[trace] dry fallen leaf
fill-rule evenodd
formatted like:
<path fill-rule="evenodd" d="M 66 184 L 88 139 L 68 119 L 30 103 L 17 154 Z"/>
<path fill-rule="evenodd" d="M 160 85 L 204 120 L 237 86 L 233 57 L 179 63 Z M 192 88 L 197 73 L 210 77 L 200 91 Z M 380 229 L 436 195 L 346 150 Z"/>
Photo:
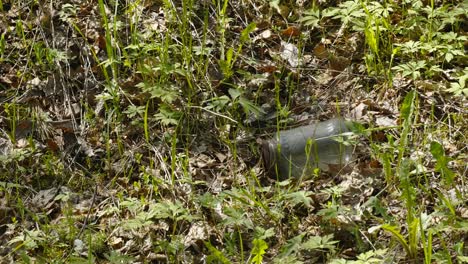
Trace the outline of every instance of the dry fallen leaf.
<path fill-rule="evenodd" d="M 200 221 L 193 224 L 190 228 L 188 233 L 184 238 L 183 242 L 186 248 L 194 244 L 198 241 L 202 241 L 206 240 L 209 236 L 208 227 L 205 223 Z"/>
<path fill-rule="evenodd" d="M 301 35 L 301 31 L 296 27 L 295 26 L 291 26 L 281 32 L 282 35 L 288 37 L 296 37 Z"/>
<path fill-rule="evenodd" d="M 357 106 L 352 109 L 350 115 L 353 119 L 358 120 L 363 120 L 363 117 L 366 117 L 368 106 L 362 102 L 357 105 Z"/>
<path fill-rule="evenodd" d="M 328 58 L 329 54 L 325 45 L 321 43 L 320 43 L 316 45 L 313 50 L 313 54 L 318 58 L 320 59 L 324 59 Z"/>
<path fill-rule="evenodd" d="M 340 56 L 330 56 L 329 65 L 333 75 L 337 75 L 341 72 L 345 70 L 350 64 L 350 60 L 351 59 Z"/>
<path fill-rule="evenodd" d="M 388 127 L 397 126 L 397 122 L 396 119 L 388 117 L 389 116 L 377 116 L 375 121 L 377 126 L 382 127 Z"/>
<path fill-rule="evenodd" d="M 268 30 L 265 30 L 256 36 L 253 40 L 253 42 L 257 42 L 255 41 L 263 39 L 268 39 L 272 37 L 273 34 L 271 30 L 270 29 L 266 29 Z"/>
<path fill-rule="evenodd" d="M 298 55 L 299 57 L 299 51 L 297 47 L 293 44 L 282 41 L 281 44 L 281 51 L 280 55 L 282 59 L 287 60 L 291 67 L 298 67 L 299 65 L 299 60 Z"/>
<path fill-rule="evenodd" d="M 216 152 L 215 155 L 218 159 L 220 162 L 224 162 L 226 159 L 227 158 L 226 155 L 223 154 L 219 152 Z"/>

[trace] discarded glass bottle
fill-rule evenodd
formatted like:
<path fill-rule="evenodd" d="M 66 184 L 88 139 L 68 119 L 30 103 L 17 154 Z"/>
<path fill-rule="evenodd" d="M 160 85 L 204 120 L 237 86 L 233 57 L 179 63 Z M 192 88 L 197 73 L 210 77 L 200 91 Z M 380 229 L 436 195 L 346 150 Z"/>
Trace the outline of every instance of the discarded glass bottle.
<path fill-rule="evenodd" d="M 262 157 L 267 174 L 277 177 L 282 180 L 292 177 L 297 178 L 303 177 L 307 178 L 312 176 L 315 168 L 320 168 L 321 170 L 328 171 L 330 165 L 344 166 L 352 159 L 353 147 L 349 144 L 344 144 L 343 141 L 347 139 L 353 127 L 353 122 L 340 118 L 335 118 L 327 121 L 317 123 L 279 132 L 276 137 L 262 142 Z"/>

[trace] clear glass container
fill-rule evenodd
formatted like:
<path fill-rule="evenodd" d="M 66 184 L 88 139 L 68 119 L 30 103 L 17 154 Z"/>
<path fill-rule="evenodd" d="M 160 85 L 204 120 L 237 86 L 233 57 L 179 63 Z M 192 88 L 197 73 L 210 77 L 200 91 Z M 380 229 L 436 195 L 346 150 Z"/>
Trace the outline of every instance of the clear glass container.
<path fill-rule="evenodd" d="M 353 146 L 349 144 L 343 144 L 343 141 L 347 139 L 353 127 L 353 122 L 340 118 L 335 118 L 329 120 L 288 130 L 281 131 L 276 133 L 276 137 L 262 142 L 262 156 L 266 171 L 271 176 L 283 180 L 291 177 L 298 178 L 303 177 L 308 178 L 313 175 L 314 169 L 319 168 L 324 171 L 328 171 L 330 165 L 344 166 L 351 161 L 353 152 Z"/>

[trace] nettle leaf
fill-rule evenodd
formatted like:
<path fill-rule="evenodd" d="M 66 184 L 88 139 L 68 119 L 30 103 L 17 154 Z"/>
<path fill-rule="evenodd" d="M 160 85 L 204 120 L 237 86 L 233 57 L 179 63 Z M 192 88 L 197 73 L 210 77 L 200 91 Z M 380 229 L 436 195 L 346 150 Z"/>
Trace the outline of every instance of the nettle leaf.
<path fill-rule="evenodd" d="M 161 105 L 159 109 L 159 113 L 158 113 L 154 115 L 155 119 L 159 121 L 164 125 L 178 125 L 179 121 L 183 114 L 179 111 L 174 110 L 169 107 L 170 106 L 165 105 Z"/>
<path fill-rule="evenodd" d="M 141 106 L 131 105 L 122 113 L 125 113 L 129 118 L 133 118 L 137 116 L 143 116 L 143 115 L 145 111 L 145 106 Z"/>
<path fill-rule="evenodd" d="M 331 7 L 331 8 L 324 9 L 323 12 L 323 17 L 334 17 L 338 15 L 341 11 L 340 9 L 335 7 Z"/>
<path fill-rule="evenodd" d="M 188 209 L 186 209 L 180 201 L 173 202 L 171 201 L 166 201 L 150 205 L 150 208 L 148 212 L 150 218 L 163 219 L 167 218 L 178 221 L 183 220 L 192 220 L 197 217 L 191 215 Z"/>
<path fill-rule="evenodd" d="M 376 249 L 378 250 L 373 250 L 359 254 L 357 257 L 358 261 L 362 261 L 357 263 L 382 263 L 383 256 L 387 253 L 388 249 Z"/>
<path fill-rule="evenodd" d="M 128 198 L 125 200 L 120 202 L 119 207 L 123 209 L 128 209 L 130 212 L 135 213 L 139 210 L 144 207 L 144 204 L 139 200 L 135 198 Z"/>
<path fill-rule="evenodd" d="M 419 51 L 421 48 L 421 42 L 417 41 L 410 40 L 406 42 L 401 44 L 396 44 L 396 46 L 401 47 L 401 51 L 405 54 L 410 54 L 419 52 Z"/>
<path fill-rule="evenodd" d="M 268 249 L 268 245 L 267 244 L 264 240 L 260 239 L 254 239 L 253 242 L 253 247 L 251 251 L 251 255 L 253 256 L 250 263 L 262 264 L 263 256 L 266 252 L 266 249 Z"/>
<path fill-rule="evenodd" d="M 256 117 L 266 114 L 264 110 L 260 107 L 256 106 L 253 102 L 243 97 L 240 97 L 239 102 L 243 108 L 247 115 L 248 114 L 253 113 Z"/>
<path fill-rule="evenodd" d="M 179 95 L 179 93 L 177 90 L 167 87 L 166 88 L 159 86 L 153 86 L 151 90 L 149 90 L 150 94 L 151 94 L 151 98 L 158 98 L 167 103 L 171 103 L 177 99 Z"/>
<path fill-rule="evenodd" d="M 249 34 L 253 32 L 256 28 L 256 23 L 250 23 L 243 31 L 242 29 L 240 40 L 242 42 L 247 42 L 245 41 L 249 40 Z"/>
<path fill-rule="evenodd" d="M 131 256 L 125 255 L 116 251 L 111 251 L 110 254 L 104 254 L 105 258 L 111 263 L 117 263 L 124 264 L 131 263 L 135 263 L 135 258 Z M 87 261 L 82 261 L 85 262 Z"/>
<path fill-rule="evenodd" d="M 418 79 L 421 75 L 420 69 L 424 69 L 425 65 L 426 67 L 426 62 L 422 60 L 416 62 L 415 61 L 411 61 L 405 64 L 402 64 L 391 68 L 394 70 L 401 73 L 403 77 L 410 76 L 410 74 L 413 79 Z"/>
<path fill-rule="evenodd" d="M 335 243 L 336 245 L 339 241 L 335 240 L 331 240 L 333 239 L 333 234 L 328 234 L 330 235 L 320 236 L 313 236 L 309 238 L 306 242 L 302 244 L 302 249 L 309 250 L 321 250 L 325 249 L 333 251 L 335 248 Z"/>
<path fill-rule="evenodd" d="M 301 22 L 302 23 L 306 26 L 311 26 L 312 28 L 319 27 L 319 23 L 321 18 L 320 15 L 320 10 L 318 9 L 311 9 L 305 12 L 303 17 L 298 19 L 297 22 Z"/>
<path fill-rule="evenodd" d="M 464 72 L 465 74 L 459 77 L 458 83 L 454 82 L 450 83 L 451 88 L 447 89 L 446 91 L 453 93 L 456 97 L 457 96 L 464 94 L 466 96 L 468 96 L 468 87 L 466 87 L 466 81 L 468 78 L 468 68 L 465 68 Z"/>
<path fill-rule="evenodd" d="M 161 203 L 157 203 L 155 204 L 151 204 L 148 212 L 151 217 L 153 218 L 160 219 L 171 218 L 172 216 L 171 212 L 170 212 L 165 204 Z"/>
<path fill-rule="evenodd" d="M 332 7 L 333 8 L 328 8 L 323 11 L 323 16 L 326 17 L 331 17 L 334 19 L 340 19 L 343 23 L 347 24 L 351 22 L 355 24 L 359 22 L 359 18 L 365 17 L 367 15 L 366 14 L 363 10 L 360 2 L 355 0 L 353 1 L 347 1 L 340 4 L 338 8 Z"/>
<path fill-rule="evenodd" d="M 276 235 L 274 228 L 270 228 L 266 230 L 262 227 L 261 226 L 257 226 L 256 228 L 255 226 L 255 232 L 254 237 L 258 239 L 266 239 L 272 237 Z"/>
<path fill-rule="evenodd" d="M 11 239 L 8 243 L 10 245 L 14 245 L 18 242 L 22 248 L 23 247 L 28 250 L 38 248 L 39 244 L 47 241 L 44 232 L 40 230 L 23 230 L 25 231 L 21 234 Z"/>
<path fill-rule="evenodd" d="M 433 141 L 432 143 L 431 141 L 430 148 L 431 154 L 438 160 L 444 157 L 445 156 L 443 148 L 441 144 L 437 142 Z"/>
<path fill-rule="evenodd" d="M 244 226 L 248 228 L 252 228 L 253 230 L 253 225 L 252 221 L 248 218 L 247 217 L 245 211 L 240 208 L 233 208 L 227 207 L 223 209 L 223 211 L 226 215 L 227 216 L 225 220 L 224 219 L 224 224 L 228 225 L 239 226 Z"/>
<path fill-rule="evenodd" d="M 334 205 L 330 203 L 324 208 L 319 210 L 317 213 L 318 216 L 322 216 L 324 220 L 328 220 L 333 219 L 337 217 L 340 209 L 337 205 Z"/>
<path fill-rule="evenodd" d="M 198 199 L 197 199 L 202 206 L 210 209 L 214 209 L 221 201 L 221 200 L 219 197 L 212 194 L 208 192 L 206 192 L 206 193 L 198 197 Z"/>
<path fill-rule="evenodd" d="M 151 225 L 153 223 L 151 220 L 147 219 L 145 219 L 146 217 L 142 215 L 137 215 L 139 218 L 124 220 L 121 227 L 125 230 L 136 230 L 141 228 L 145 226 Z"/>
<path fill-rule="evenodd" d="M 298 192 L 289 193 L 285 195 L 284 194 L 284 198 L 292 203 L 292 206 L 295 206 L 299 204 L 303 204 L 308 207 L 312 206 L 311 205 L 312 199 L 308 196 L 312 194 L 312 192 L 308 191 L 296 191 Z"/>
<path fill-rule="evenodd" d="M 230 60 L 224 60 L 222 59 L 218 61 L 219 66 L 222 72 L 225 79 L 227 79 L 231 77 L 233 73 L 230 62 Z M 232 59 L 232 49 L 231 49 L 226 53 L 228 53 L 228 57 Z"/>
<path fill-rule="evenodd" d="M 233 48 L 229 48 L 226 53 L 226 63 L 227 61 L 228 65 L 232 65 L 232 60 L 234 56 L 234 50 Z"/>
<path fill-rule="evenodd" d="M 218 111 L 219 111 L 225 108 L 231 100 L 228 96 L 224 95 L 223 96 L 217 97 L 215 97 L 211 99 L 206 101 L 207 103 L 206 109 L 212 109 Z"/>
<path fill-rule="evenodd" d="M 142 91 L 149 93 L 151 96 L 151 98 L 157 98 L 167 103 L 171 103 L 176 100 L 179 96 L 179 92 L 176 86 L 172 85 L 151 84 L 151 83 L 144 82 L 140 82 L 135 86 L 142 89 Z"/>
<path fill-rule="evenodd" d="M 210 253 L 211 254 L 207 256 L 206 261 L 208 263 L 215 263 L 230 264 L 231 262 L 223 253 L 223 252 L 214 247 L 210 242 L 204 242 L 207 249 L 208 249 Z"/>
<path fill-rule="evenodd" d="M 232 88 L 228 90 L 228 91 L 233 101 L 237 100 L 242 107 L 244 111 L 247 115 L 251 113 L 252 113 L 257 117 L 261 116 L 266 114 L 264 110 L 260 107 L 257 106 L 251 101 L 242 96 L 242 92 L 238 89 L 234 89 Z"/>
<path fill-rule="evenodd" d="M 301 249 L 301 243 L 304 236 L 304 234 L 301 234 L 288 240 L 286 244 L 280 249 L 280 252 L 279 257 L 283 257 L 287 256 L 294 255 Z"/>

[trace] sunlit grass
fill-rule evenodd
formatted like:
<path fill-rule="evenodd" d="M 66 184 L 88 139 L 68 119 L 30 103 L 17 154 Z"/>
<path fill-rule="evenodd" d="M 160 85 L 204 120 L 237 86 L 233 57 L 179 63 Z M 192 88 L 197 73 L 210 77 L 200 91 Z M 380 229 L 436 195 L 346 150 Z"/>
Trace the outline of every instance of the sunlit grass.
<path fill-rule="evenodd" d="M 1 156 L 0 189 L 11 213 L 3 231 L 9 231 L 7 259 L 28 262 L 58 260 L 59 262 L 97 262 L 129 263 L 147 258 L 157 262 L 192 263 L 204 258 L 208 263 L 331 263 L 407 262 L 420 263 L 463 261 L 467 254 L 460 234 L 467 228 L 458 210 L 466 200 L 466 183 L 462 174 L 466 122 L 455 107 L 439 109 L 441 98 L 455 101 L 464 95 L 466 71 L 461 70 L 465 38 L 461 33 L 463 5 L 438 6 L 433 0 L 426 7 L 406 3 L 342 1 L 337 6 L 313 6 L 299 20 L 303 7 L 273 2 L 268 5 L 251 1 L 97 2 L 95 7 L 69 5 L 60 10 L 55 30 L 61 25 L 88 50 L 88 57 L 60 50 L 41 39 L 52 32 L 35 31 L 37 25 L 19 16 L 0 37 L 0 62 L 16 61 L 21 67 L 15 68 L 20 90 L 42 89 L 52 103 L 39 101 L 33 106 L 18 100 L 18 91 L 8 91 L 11 102 L 2 102 L 2 123 L 9 123 L 5 131 L 9 149 L 15 150 Z M 366 67 L 359 71 L 359 88 L 386 99 L 382 108 L 380 102 L 368 102 L 370 124 L 362 124 L 356 148 L 364 148 L 351 176 L 324 172 L 317 168 L 312 178 L 289 179 L 266 179 L 259 160 L 257 137 L 266 138 L 287 128 L 302 106 L 302 99 L 317 89 L 336 90 L 337 98 L 326 98 L 333 113 L 341 117 L 347 110 L 338 103 L 340 80 L 351 80 L 354 65 Z M 311 70 L 305 66 L 293 69 L 279 57 L 280 41 L 296 44 L 302 57 L 311 56 L 311 48 L 323 40 L 330 58 L 344 51 L 349 35 L 364 41 L 347 67 L 352 74 L 328 75 L 332 82 L 321 83 L 318 76 L 328 69 Z M 72 133 L 78 139 L 65 144 L 58 152 L 52 143 L 70 136 L 66 129 L 40 142 L 34 128 L 28 136 L 17 138 L 22 120 L 49 121 L 38 118 L 37 107 L 59 114 L 62 105 L 53 105 L 61 99 L 68 110 L 72 98 L 84 95 L 84 83 L 93 79 L 93 101 L 83 100 L 80 116 L 71 116 L 79 124 Z M 59 93 L 56 84 L 51 89 L 47 80 L 58 67 L 63 73 L 72 71 L 68 61 L 76 56 L 83 65 L 72 77 L 78 80 Z M 251 126 L 245 120 L 268 115 L 262 104 L 269 104 L 276 111 L 269 128 Z M 54 194 L 48 203 L 31 209 L 31 201 L 45 199 L 36 195 L 38 191 L 53 188 Z M 449 96 L 434 85 L 423 90 L 417 84 L 426 81 L 431 84 L 447 78 Z M 380 112 L 395 120 L 395 125 L 380 127 L 373 123 Z M 99 31 L 84 26 L 80 13 L 94 12 L 95 18 L 85 18 L 98 23 Z M 302 26 L 300 36 L 284 36 L 281 29 L 291 24 Z M 358 167 L 378 162 L 379 174 L 362 175 Z M 362 180 L 363 188 L 349 191 L 344 180 Z M 278 68 L 262 72 L 261 60 Z M 258 85 L 248 82 L 260 76 L 268 80 Z M 330 111 L 317 113 L 316 118 L 331 117 Z M 40 86 L 29 81 L 38 76 Z M 398 81 L 409 80 L 408 85 L 399 85 Z M 78 146 L 67 152 L 67 144 Z M 7 6 L 0 0 L 0 12 Z M 449 7 L 454 17 L 445 15 Z M 379 140 L 374 134 L 385 133 Z"/>

